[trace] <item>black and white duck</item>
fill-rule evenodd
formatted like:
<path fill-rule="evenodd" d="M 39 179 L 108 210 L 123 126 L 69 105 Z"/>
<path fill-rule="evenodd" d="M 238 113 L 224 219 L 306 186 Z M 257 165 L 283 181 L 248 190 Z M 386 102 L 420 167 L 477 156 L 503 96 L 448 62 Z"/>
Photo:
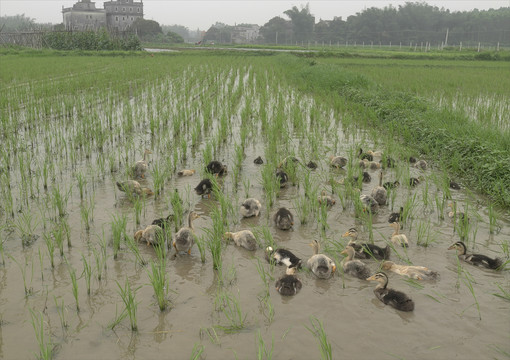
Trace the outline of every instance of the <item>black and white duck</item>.
<path fill-rule="evenodd" d="M 500 258 L 491 258 L 485 255 L 479 254 L 468 254 L 466 246 L 462 241 L 458 241 L 450 246 L 447 250 L 456 249 L 457 253 L 459 259 L 470 264 L 477 266 L 482 266 L 486 268 L 491 269 L 499 270 L 503 263 L 503 260 Z"/>

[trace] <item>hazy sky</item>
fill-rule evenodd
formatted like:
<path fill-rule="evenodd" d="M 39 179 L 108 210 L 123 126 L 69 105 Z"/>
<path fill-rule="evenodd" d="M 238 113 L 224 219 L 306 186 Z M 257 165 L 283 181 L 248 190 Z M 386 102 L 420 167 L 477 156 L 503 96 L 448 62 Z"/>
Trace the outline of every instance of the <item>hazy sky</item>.
<path fill-rule="evenodd" d="M 177 24 L 186 26 L 191 30 L 197 29 L 206 30 L 217 21 L 232 25 L 236 23 L 251 23 L 262 25 L 275 16 L 287 17 L 282 13 L 296 5 L 299 8 L 306 5 L 307 1 L 290 1 L 268 0 L 264 1 L 238 0 L 223 1 L 209 0 L 194 1 L 164 0 L 144 0 L 144 18 L 154 20 L 162 24 L 168 25 Z M 26 17 L 35 18 L 37 22 L 62 23 L 61 6 L 70 7 L 79 0 L 0 0 L 0 15 L 7 15 L 25 14 Z M 349 16 L 370 7 L 382 8 L 391 4 L 395 7 L 399 5 L 404 5 L 406 1 L 383 0 L 373 1 L 347 0 L 309 0 L 310 13 L 315 16 L 317 22 L 319 19 L 330 20 L 337 16 L 341 16 L 344 20 Z M 464 11 L 476 8 L 480 10 L 510 6 L 510 0 L 500 1 L 473 0 L 469 1 L 452 0 L 444 1 L 438 1 L 428 0 L 428 4 L 453 11 Z M 103 8 L 103 1 L 96 1 L 96 8 Z"/>

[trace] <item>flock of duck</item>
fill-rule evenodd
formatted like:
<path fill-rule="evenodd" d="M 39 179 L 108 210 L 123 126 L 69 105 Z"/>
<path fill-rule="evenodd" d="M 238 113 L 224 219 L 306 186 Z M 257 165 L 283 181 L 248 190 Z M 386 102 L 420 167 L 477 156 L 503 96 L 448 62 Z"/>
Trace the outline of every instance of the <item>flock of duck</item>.
<path fill-rule="evenodd" d="M 388 260 L 391 253 L 391 246 L 387 244 L 384 248 L 374 244 L 357 242 L 358 232 L 356 228 L 351 228 L 342 235 L 350 239 L 341 254 L 345 256 L 341 264 L 344 273 L 365 281 L 374 281 L 378 283 L 374 290 L 376 297 L 384 303 L 402 311 L 414 311 L 414 301 L 406 294 L 388 287 L 388 277 L 382 270 L 374 274 L 364 261 L 371 260 L 381 261 L 380 269 L 418 280 L 437 280 L 440 274 L 423 266 L 400 265 Z M 320 252 L 320 243 L 315 240 L 309 244 L 313 249 L 313 254 L 305 263 L 289 249 L 266 247 L 265 252 L 266 260 L 277 265 L 285 265 L 286 273 L 275 282 L 276 289 L 281 295 L 288 296 L 296 295 L 304 285 L 295 273 L 305 265 L 318 279 L 329 279 L 336 272 L 336 265 L 332 259 Z M 392 189 L 400 185 L 398 181 L 383 183 L 383 175 L 382 168 L 395 166 L 395 161 L 389 157 L 376 163 L 373 157 L 382 157 L 379 152 L 364 152 L 360 149 L 358 155 L 360 168 L 376 170 L 381 169 L 379 176 L 379 185 L 373 189 L 370 195 L 361 194 L 360 199 L 365 211 L 377 212 L 380 206 L 386 205 L 388 189 Z M 176 255 L 180 253 L 190 253 L 195 241 L 193 221 L 200 216 L 192 210 L 187 216 L 187 224 L 177 231 L 168 246 L 173 246 Z M 155 246 L 167 243 L 164 239 L 164 230 L 172 220 L 172 214 L 165 218 L 157 219 L 145 229 L 137 231 L 134 236 L 136 240 Z M 469 254 L 466 246 L 461 240 L 447 248 L 456 250 L 459 259 L 469 264 L 496 270 L 501 268 L 503 261 L 499 258 L 494 259 L 482 254 Z M 251 230 L 242 230 L 237 232 L 226 232 L 223 237 L 250 251 L 255 251 L 258 247 L 258 242 Z M 392 244 L 404 247 L 410 246 L 406 235 L 400 233 L 403 211 L 402 206 L 399 212 L 390 213 L 388 221 L 394 231 L 391 237 Z M 293 214 L 288 208 L 280 207 L 273 216 L 274 226 L 281 230 L 290 230 L 294 223 Z M 119 190 L 138 196 L 148 196 L 153 194 L 151 190 L 143 187 L 135 179 L 116 183 Z M 259 216 L 262 206 L 259 200 L 248 197 L 240 206 L 239 212 L 242 217 L 246 218 Z M 285 187 L 289 177 L 285 171 L 285 167 L 289 161 L 301 164 L 296 157 L 287 157 L 278 167 L 275 173 L 281 187 Z M 211 161 L 206 167 L 206 172 L 217 177 L 227 175 L 227 166 L 218 161 Z M 144 154 L 144 159 L 137 162 L 133 168 L 133 175 L 138 178 L 144 178 L 148 168 L 147 155 L 152 153 L 147 149 Z M 214 183 L 208 178 L 204 178 L 194 189 L 197 195 L 210 197 Z M 329 161 L 332 168 L 344 168 L 349 160 L 341 156 L 332 156 Z M 336 203 L 332 197 L 323 192 L 318 198 L 319 202 L 332 206 Z M 426 161 L 410 158 L 409 162 L 416 168 L 424 170 L 428 167 Z M 195 174 L 195 170 L 184 169 L 178 172 L 178 176 L 191 176 Z M 455 212 L 457 207 L 452 202 L 450 216 L 463 218 L 464 214 Z M 409 185 L 416 186 L 423 178 L 410 178 Z M 362 182 L 370 182 L 371 176 L 363 170 Z M 313 170 L 318 167 L 314 162 L 310 162 L 305 166 Z M 458 184 L 452 181 L 449 186 L 453 189 L 461 189 Z M 262 157 L 254 159 L 254 164 L 263 164 Z M 354 177 L 345 181 L 358 182 L 358 178 Z"/>

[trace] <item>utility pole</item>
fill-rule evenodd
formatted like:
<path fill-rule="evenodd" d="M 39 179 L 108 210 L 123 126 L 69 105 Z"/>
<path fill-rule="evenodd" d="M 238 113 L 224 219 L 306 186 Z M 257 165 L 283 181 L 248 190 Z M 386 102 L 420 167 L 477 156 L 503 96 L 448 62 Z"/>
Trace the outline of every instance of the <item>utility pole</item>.
<path fill-rule="evenodd" d="M 275 41 L 277 45 L 278 43 L 278 33 L 276 30 L 276 34 Z"/>
<path fill-rule="evenodd" d="M 448 38 L 449 28 L 447 28 L 445 40 L 444 44 L 445 48 L 447 46 Z"/>

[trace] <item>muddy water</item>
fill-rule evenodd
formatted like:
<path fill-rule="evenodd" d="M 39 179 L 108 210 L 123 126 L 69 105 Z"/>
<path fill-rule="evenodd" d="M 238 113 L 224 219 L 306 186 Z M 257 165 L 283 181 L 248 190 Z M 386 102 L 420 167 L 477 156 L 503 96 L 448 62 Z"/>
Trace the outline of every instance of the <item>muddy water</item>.
<path fill-rule="evenodd" d="M 177 188 L 186 206 L 202 215 L 194 223 L 197 236 L 207 238 L 206 230 L 212 227 L 211 210 L 218 206 L 215 199 L 201 198 L 190 191 L 200 180 L 204 165 L 199 152 L 181 165 L 198 170 L 193 177 L 173 178 L 166 182 L 162 197 L 147 200 L 140 226 L 135 225 L 133 204 L 115 188 L 114 181 L 97 179 L 91 181 L 96 204 L 90 231 L 85 231 L 81 222 L 79 194 L 72 191 L 67 208 L 67 220 L 70 226 L 72 247 L 65 246 L 65 259 L 77 271 L 80 311 L 77 312 L 67 263 L 55 254 L 55 268 L 51 270 L 42 235 L 32 246 L 22 248 L 16 232 L 4 232 L 5 265 L 0 266 L 0 359 L 24 359 L 34 357 L 39 351 L 30 312 L 42 313 L 46 342 L 50 336 L 58 359 L 106 359 L 190 358 L 194 347 L 204 346 L 203 358 L 257 359 L 259 332 L 269 352 L 273 341 L 273 359 L 320 358 L 319 342 L 309 330 L 311 315 L 322 321 L 334 358 L 392 359 L 397 358 L 422 359 L 469 359 L 504 358 L 509 352 L 510 302 L 493 295 L 500 292 L 498 284 L 509 292 L 509 271 L 495 272 L 461 263 L 460 274 L 455 254 L 445 249 L 459 238 L 449 217 L 441 220 L 433 198 L 440 193 L 432 179 L 441 176 L 433 170 L 421 173 L 402 162 L 398 169 L 386 171 L 386 179 L 403 178 L 403 174 L 424 175 L 429 185 L 423 183 L 413 189 L 400 187 L 392 204 L 395 211 L 416 195 L 412 217 L 401 232 L 407 234 L 411 244 L 408 250 L 398 249 L 391 260 L 404 264 L 403 258 L 441 273 L 438 281 L 410 283 L 398 275 L 389 272 L 389 286 L 405 292 L 416 302 L 414 313 L 403 313 L 381 303 L 373 294 L 375 284 L 342 275 L 339 251 L 348 241 L 340 236 L 350 227 L 357 226 L 362 241 L 368 241 L 369 228 L 356 219 L 352 202 L 347 200 L 344 210 L 336 194 L 337 203 L 328 212 L 327 228 L 323 233 L 315 215 L 311 215 L 307 224 L 301 224 L 296 215 L 296 199 L 304 194 L 302 186 L 289 186 L 281 191 L 274 205 L 268 210 L 261 177 L 261 166 L 253 165 L 253 158 L 264 154 L 264 145 L 255 138 L 246 149 L 241 174 L 243 179 L 250 179 L 249 196 L 260 198 L 264 207 L 260 218 L 240 219 L 236 211 L 247 192 L 241 182 L 236 186 L 229 175 L 223 181 L 223 190 L 230 198 L 236 213 L 229 217 L 229 230 L 268 227 L 278 245 L 290 249 L 305 260 L 313 253 L 308 244 L 314 239 L 321 240 L 329 255 L 336 257 L 339 271 L 330 280 L 319 280 L 304 269 L 298 275 L 303 283 L 302 291 L 293 297 L 281 297 L 274 288 L 275 280 L 285 272 L 282 267 L 271 268 L 264 259 L 263 246 L 253 253 L 229 244 L 223 250 L 223 285 L 219 285 L 209 252 L 203 264 L 196 245 L 190 255 L 168 260 L 171 310 L 159 311 L 145 267 L 139 264 L 124 243 L 115 261 L 110 243 L 107 248 L 106 269 L 100 282 L 93 273 L 90 297 L 86 292 L 82 255 L 95 266 L 94 254 L 102 240 L 110 242 L 112 213 L 128 215 L 128 232 L 132 233 L 171 211 L 169 196 Z M 465 190 L 451 192 L 461 210 L 467 204 L 471 220 L 469 236 L 470 248 L 487 255 L 504 257 L 503 247 L 510 239 L 510 217 L 500 213 L 497 232 L 490 235 L 488 213 L 484 199 Z M 123 309 L 117 283 L 124 284 L 126 280 L 136 289 L 138 332 L 131 332 L 127 318 L 112 330 L 107 327 Z M 219 294 L 228 294 L 239 303 L 243 327 L 231 333 L 221 330 L 230 324 L 218 302 Z M 387 222 L 392 205 L 381 209 L 373 219 L 374 242 L 383 246 L 393 232 Z M 310 173 L 319 189 L 329 189 L 327 178 L 341 179 L 346 173 L 329 169 L 326 155 L 319 159 L 320 168 Z M 296 217 L 293 230 L 286 232 L 276 229 L 270 219 L 279 206 L 288 206 Z M 266 288 L 257 269 L 258 260 L 273 277 L 269 282 L 269 307 L 262 302 Z M 428 247 L 417 246 L 419 224 L 430 224 L 430 243 Z M 232 148 L 216 156 L 231 167 L 234 161 Z M 157 259 L 152 248 L 140 245 L 142 255 L 146 260 Z M 377 172 L 371 172 L 372 183 L 363 185 L 362 193 L 369 193 L 377 183 Z M 66 328 L 62 328 L 56 300 L 64 305 Z M 338 154 L 347 154 L 353 145 L 345 139 L 338 149 Z M 365 261 L 375 273 L 378 269 L 378 262 Z M 31 293 L 25 297 L 23 275 Z M 151 166 L 161 161 L 161 155 L 155 154 Z M 303 178 L 305 169 L 298 168 L 298 178 Z M 150 186 L 153 178 L 149 175 L 145 183 Z M 344 139 L 344 134 L 338 130 L 337 138 Z M 425 191 L 430 204 L 424 205 Z"/>

